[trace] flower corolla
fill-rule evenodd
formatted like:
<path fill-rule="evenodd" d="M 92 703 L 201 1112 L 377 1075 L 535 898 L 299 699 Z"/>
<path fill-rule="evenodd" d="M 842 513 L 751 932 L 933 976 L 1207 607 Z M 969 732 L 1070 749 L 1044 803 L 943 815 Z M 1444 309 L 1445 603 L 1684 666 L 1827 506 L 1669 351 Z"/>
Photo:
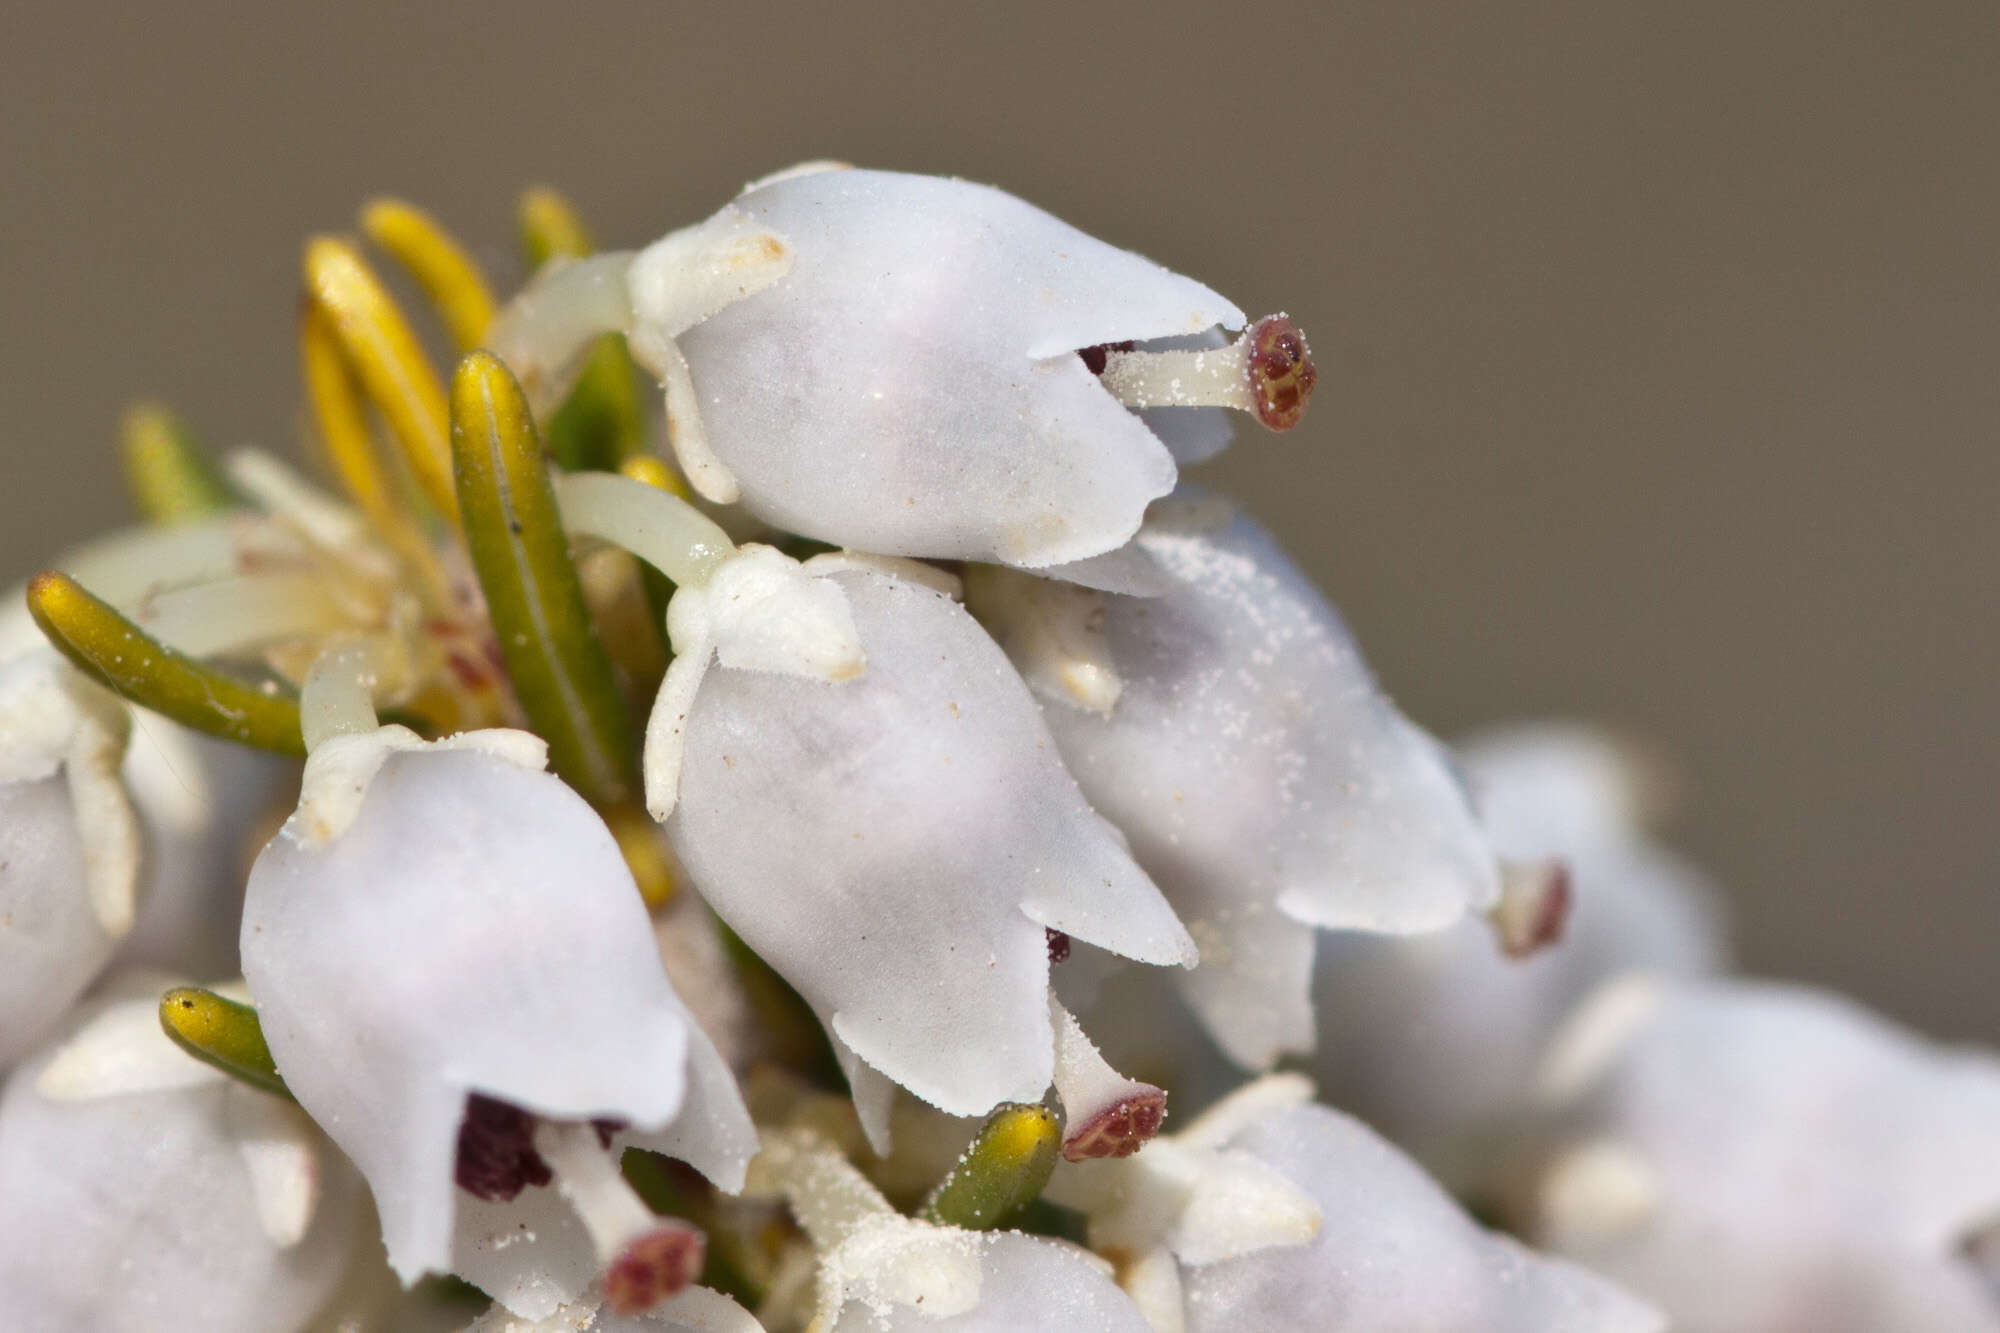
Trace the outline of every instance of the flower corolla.
<path fill-rule="evenodd" d="M 543 771 L 544 743 L 524 732 L 484 731 L 427 744 L 397 726 L 325 740 L 309 757 L 299 810 L 257 861 L 250 877 L 241 935 L 244 966 L 272 1054 L 289 1087 L 359 1165 L 374 1192 L 392 1265 L 408 1281 L 425 1270 L 466 1272 L 522 1314 L 539 1315 L 576 1296 L 593 1273 L 565 1261 L 590 1249 L 551 1233 L 514 1251 L 492 1209 L 553 1174 L 600 1251 L 607 1243 L 583 1196 L 604 1181 L 569 1177 L 616 1171 L 588 1121 L 684 1159 L 726 1187 L 735 1187 L 755 1142 L 732 1079 L 667 982 L 631 875 L 603 823 L 571 789 Z M 484 1209 L 454 1194 L 454 1179 L 489 1202 Z M 556 1208 L 545 1192 L 522 1207 Z"/>
<path fill-rule="evenodd" d="M 1031 697 L 985 632 L 930 574 L 901 565 L 818 556 L 803 568 L 839 592 L 867 667 L 839 681 L 770 669 L 756 658 L 736 659 L 721 638 L 684 715 L 668 834 L 695 884 L 729 926 L 791 982 L 820 1015 L 852 1075 L 886 1093 L 882 1075 L 955 1115 L 981 1114 L 999 1101 L 1039 1101 L 1056 1071 L 1056 1042 L 1047 999 L 1050 930 L 1150 964 L 1190 964 L 1196 955 L 1187 934 L 1111 828 L 1090 809 L 1063 767 Z M 864 1119 L 880 1141 L 887 1101 L 865 1095 Z M 649 796 L 656 809 L 664 802 L 649 769 Z"/>
<path fill-rule="evenodd" d="M 1312 387 L 1310 354 L 1290 322 L 1261 328 L 1245 347 L 1221 347 L 1213 329 L 1246 325 L 1242 311 L 1204 286 L 1088 236 L 1002 191 L 960 180 L 826 166 L 759 181 L 707 221 L 667 237 L 629 259 L 587 259 L 524 293 L 493 334 L 493 345 L 532 384 L 557 370 L 588 333 L 611 326 L 629 332 L 634 355 L 663 379 L 672 443 L 693 487 L 711 501 L 740 503 L 773 526 L 846 547 L 887 554 L 1046 567 L 1095 557 L 1122 545 L 1138 527 L 1147 504 L 1173 488 L 1176 457 L 1131 406 L 1158 417 L 1216 403 L 1242 407 L 1281 429 L 1295 422 Z M 1227 437 L 1203 420 L 1166 428 L 1190 459 L 1213 453 Z M 1178 360 L 1162 375 L 1143 357 L 1120 368 L 1106 359 L 1156 346 Z"/>
<path fill-rule="evenodd" d="M 1497 868 L 1447 754 L 1385 698 L 1337 614 L 1261 528 L 1226 501 L 1186 488 L 1156 508 L 1135 543 L 1162 576 L 1156 596 L 1122 596 L 992 569 L 971 578 L 971 597 L 1038 693 L 1064 761 L 1091 802 L 1129 838 L 1134 853 L 1185 921 L 1201 949 L 1201 967 L 1176 978 L 1180 990 L 1224 1050 L 1243 1066 L 1267 1069 L 1282 1053 L 1311 1050 L 1314 1034 L 1310 987 L 1316 931 L 1329 928 L 1409 934 L 1441 929 L 1496 900 Z"/>
<path fill-rule="evenodd" d="M 116 999 L 88 1008 L 69 1036 L 20 1065 L 0 1097 L 0 1320 L 14 1333 L 79 1333 L 144 1328 L 199 1328 L 209 1333 L 285 1333 L 303 1326 L 339 1282 L 355 1246 L 361 1182 L 303 1112 L 276 1096 L 236 1083 L 175 1047 L 161 1029 L 156 987 L 133 999 Z"/>
<path fill-rule="evenodd" d="M 1494 852 L 1517 866 L 1547 865 L 1565 880 L 1571 900 L 1560 938 L 1522 958 L 1503 954 L 1483 922 L 1468 920 L 1435 935 L 1394 939 L 1342 932 L 1323 939 L 1315 986 L 1320 1041 L 1309 1068 L 1344 1109 L 1361 1116 L 1457 1188 L 1479 1189 L 1506 1157 L 1500 1147 L 1530 1104 L 1534 1065 L 1553 1030 L 1596 985 L 1630 968 L 1686 975 L 1719 969 L 1725 956 L 1712 890 L 1703 876 L 1648 836 L 1643 825 L 1645 770 L 1604 733 L 1547 723 L 1501 729 L 1472 738 L 1458 749 L 1459 762 Z"/>

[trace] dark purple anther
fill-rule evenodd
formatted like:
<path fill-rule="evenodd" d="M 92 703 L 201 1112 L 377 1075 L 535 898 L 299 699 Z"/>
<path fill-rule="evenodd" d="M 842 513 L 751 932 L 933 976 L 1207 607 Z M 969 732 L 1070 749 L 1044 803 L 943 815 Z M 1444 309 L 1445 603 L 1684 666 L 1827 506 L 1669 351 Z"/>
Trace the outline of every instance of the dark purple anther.
<path fill-rule="evenodd" d="M 1102 376 L 1108 363 L 1108 354 L 1113 351 L 1128 352 L 1135 350 L 1136 344 L 1130 341 L 1096 345 L 1080 349 L 1078 354 L 1092 374 Z"/>
<path fill-rule="evenodd" d="M 455 1183 L 475 1196 L 490 1202 L 512 1201 L 524 1187 L 548 1185 L 552 1178 L 551 1170 L 532 1143 L 536 1120 L 532 1113 L 495 1098 L 469 1093 L 458 1136 L 455 1169 Z"/>

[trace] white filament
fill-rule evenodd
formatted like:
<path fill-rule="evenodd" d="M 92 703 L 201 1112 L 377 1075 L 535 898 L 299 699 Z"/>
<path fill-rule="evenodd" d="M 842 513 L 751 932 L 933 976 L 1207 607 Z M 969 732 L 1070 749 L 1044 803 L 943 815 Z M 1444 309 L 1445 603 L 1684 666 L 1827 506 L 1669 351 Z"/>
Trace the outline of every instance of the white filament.
<path fill-rule="evenodd" d="M 265 511 L 288 522 L 311 543 L 326 549 L 349 553 L 367 544 L 370 532 L 366 521 L 358 512 L 321 491 L 281 461 L 259 450 L 243 449 L 232 454 L 225 463 L 229 480 Z"/>
<path fill-rule="evenodd" d="M 224 578 L 162 592 L 146 600 L 135 621 L 166 645 L 195 658 L 237 651 L 280 640 L 335 630 L 346 622 L 340 606 L 317 577 L 304 573 L 275 573 Z"/>
<path fill-rule="evenodd" d="M 621 547 L 657 568 L 679 587 L 701 586 L 720 562 L 736 552 L 735 545 L 720 527 L 684 500 L 644 483 L 603 471 L 557 474 L 553 480 L 563 525 L 571 534 L 585 534 Z"/>
<path fill-rule="evenodd" d="M 372 699 L 379 672 L 377 651 L 364 641 L 350 639 L 334 645 L 320 655 L 308 672 L 300 693 L 301 725 L 308 753 L 336 736 L 374 733 L 380 725 Z"/>
<path fill-rule="evenodd" d="M 634 1239 L 658 1226 L 660 1220 L 644 1205 L 620 1173 L 612 1154 L 600 1144 L 595 1127 L 583 1123 L 543 1121 L 536 1126 L 533 1144 L 552 1170 L 558 1190 L 574 1209 L 590 1234 L 600 1265 L 609 1264 Z"/>
<path fill-rule="evenodd" d="M 568 389 L 585 347 L 599 334 L 627 331 L 633 323 L 627 278 L 634 256 L 632 252 L 610 252 L 585 258 L 552 260 L 500 314 L 486 334 L 486 346 L 512 370 L 539 417 L 555 406 Z"/>
<path fill-rule="evenodd" d="M 1248 354 L 1241 339 L 1217 350 L 1108 351 L 1100 383 L 1119 401 L 1128 407 L 1215 406 L 1254 412 L 1257 406 L 1250 386 Z"/>

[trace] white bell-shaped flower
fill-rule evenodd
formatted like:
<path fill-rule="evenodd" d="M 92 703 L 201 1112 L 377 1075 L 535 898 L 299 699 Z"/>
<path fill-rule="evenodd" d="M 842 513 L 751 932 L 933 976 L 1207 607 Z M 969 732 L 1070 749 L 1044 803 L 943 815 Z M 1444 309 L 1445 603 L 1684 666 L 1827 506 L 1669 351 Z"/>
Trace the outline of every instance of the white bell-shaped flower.
<path fill-rule="evenodd" d="M 1558 1035 L 1539 1076 L 1554 1145 L 1527 1204 L 1536 1241 L 1605 1273 L 1659 1304 L 1685 1333 L 1774 1333 L 1804 1328 L 1838 1328 L 1847 1333 L 1929 1333 L 2000 1329 L 2000 1296 L 1982 1288 L 1975 1250 L 2000 1213 L 2000 1057 L 1938 1048 L 1842 999 L 1793 985 L 1633 976 L 1602 988 Z"/>
<path fill-rule="evenodd" d="M 979 1115 L 1001 1100 L 1039 1101 L 1057 1069 L 1057 1041 L 1047 997 L 1051 930 L 1146 963 L 1191 965 L 1195 949 L 1163 899 L 1066 773 L 1031 696 L 991 638 L 936 582 L 935 569 L 836 555 L 807 562 L 803 571 L 839 599 L 860 654 L 852 671 L 790 669 L 762 648 L 772 621 L 752 603 L 756 580 L 715 578 L 685 615 L 682 590 L 670 611 L 678 655 L 673 668 L 700 678 L 678 693 L 671 676 L 648 731 L 648 796 L 694 882 L 721 917 L 815 1007 L 855 1079 L 869 1132 L 880 1144 L 888 1109 L 883 1075 L 953 1114 Z"/>
<path fill-rule="evenodd" d="M 767 1135 L 763 1151 L 750 1169 L 749 1192 L 783 1195 L 817 1252 L 813 1328 L 845 1333 L 1151 1333 L 1143 1315 L 1112 1281 L 1108 1264 L 1070 1244 L 1009 1232 L 978 1232 L 937 1225 L 898 1214 L 850 1163 L 810 1131 L 789 1130 Z"/>
<path fill-rule="evenodd" d="M 1201 946 L 1201 967 L 1177 979 L 1186 997 L 1227 1053 L 1246 1067 L 1267 1068 L 1282 1052 L 1311 1050 L 1314 1032 L 1309 990 L 1316 929 L 1354 929 L 1403 934 L 1439 930 L 1494 902 L 1499 890 L 1496 866 L 1443 748 L 1404 718 L 1380 691 L 1339 616 L 1260 528 L 1225 501 L 1187 489 L 1157 507 L 1135 543 L 1165 575 L 1158 597 L 1121 596 L 990 569 L 969 575 L 970 604 L 991 627 L 1045 702 L 1044 713 L 1069 768 L 1094 806 L 1120 828 Z"/>
<path fill-rule="evenodd" d="M 596 1269 L 613 1282 L 628 1259 L 649 1261 L 683 1281 L 699 1254 L 699 1233 L 646 1235 L 651 1216 L 624 1190 L 600 1137 L 629 1125 L 629 1140 L 685 1159 L 724 1187 L 734 1188 L 755 1142 L 732 1080 L 669 986 L 635 885 L 610 833 L 580 797 L 543 769 L 545 744 L 522 732 L 484 730 L 430 744 L 395 726 L 322 739 L 309 755 L 299 809 L 253 867 L 243 916 L 242 957 L 272 1055 L 293 1093 L 359 1165 L 374 1191 L 391 1263 L 404 1279 L 457 1267 L 521 1313 L 539 1317 L 577 1296 Z M 509 1248 L 501 1204 L 555 1211 L 559 1203 L 531 1185 L 552 1179 L 582 1225 Z M 490 1202 L 455 1192 L 454 1179 Z"/>
<path fill-rule="evenodd" d="M 1297 1076 L 1276 1076 L 1250 1085 L 1132 1159 L 1060 1168 L 1050 1195 L 1087 1213 L 1093 1246 L 1129 1255 L 1121 1280 L 1157 1330 L 1169 1333 L 1403 1333 L 1655 1333 L 1665 1327 L 1659 1315 L 1593 1275 L 1479 1228 L 1422 1170 L 1354 1119 L 1310 1103 L 1311 1085 Z"/>
<path fill-rule="evenodd" d="M 610 326 L 628 331 L 634 355 L 662 377 L 673 446 L 693 487 L 712 502 L 740 502 L 772 525 L 856 550 L 1043 567 L 1089 558 L 1122 545 L 1138 527 L 1147 503 L 1173 488 L 1176 458 L 1151 423 L 1188 459 L 1208 456 L 1228 440 L 1199 405 L 1236 406 L 1283 430 L 1302 412 L 1313 378 L 1309 352 L 1290 321 L 1272 316 L 1226 347 L 1214 327 L 1243 328 L 1243 312 L 1204 286 L 1094 239 L 1000 190 L 953 179 L 833 168 L 783 173 L 754 185 L 707 221 L 666 237 L 634 257 L 602 256 L 548 274 L 501 317 L 489 341 L 534 391 L 593 331 Z"/>
<path fill-rule="evenodd" d="M 12 1333 L 117 1333 L 131 1329 L 201 1329 L 206 1333 L 287 1333 L 304 1325 L 342 1278 L 355 1246 L 361 1182 L 297 1106 L 236 1082 L 174 1047 L 159 1025 L 157 984 L 135 998 L 98 1006 L 69 1038 L 18 1067 L 0 1099 L 0 1322 Z"/>
<path fill-rule="evenodd" d="M 258 834 L 266 834 L 296 797 L 299 767 L 295 760 L 200 734 L 143 709 L 133 709 L 133 729 L 122 772 L 145 835 L 139 910 L 132 930 L 117 953 L 119 966 L 152 965 L 202 979 L 239 975 L 238 940 L 243 889 Z"/>
<path fill-rule="evenodd" d="M 106 965 L 136 915 L 140 838 L 138 820 L 119 774 L 130 724 L 125 706 L 84 678 L 51 650 L 42 647 L 0 667 L 0 1069 L 12 1063 L 43 1037 Z"/>
<path fill-rule="evenodd" d="M 1316 971 L 1319 1046 L 1309 1067 L 1338 1103 L 1387 1134 L 1455 1189 L 1481 1189 L 1507 1157 L 1500 1149 L 1529 1100 L 1534 1067 L 1550 1034 L 1590 989 L 1628 968 L 1686 975 L 1716 970 L 1726 957 L 1711 890 L 1704 877 L 1648 837 L 1643 826 L 1645 771 L 1612 739 L 1580 726 L 1544 725 L 1509 728 L 1473 738 L 1458 753 L 1490 844 L 1502 858 L 1521 867 L 1555 863 L 1569 886 L 1570 903 L 1561 938 L 1523 958 L 1503 953 L 1485 923 L 1471 919 L 1435 935 L 1400 939 L 1340 932 L 1323 940 Z"/>

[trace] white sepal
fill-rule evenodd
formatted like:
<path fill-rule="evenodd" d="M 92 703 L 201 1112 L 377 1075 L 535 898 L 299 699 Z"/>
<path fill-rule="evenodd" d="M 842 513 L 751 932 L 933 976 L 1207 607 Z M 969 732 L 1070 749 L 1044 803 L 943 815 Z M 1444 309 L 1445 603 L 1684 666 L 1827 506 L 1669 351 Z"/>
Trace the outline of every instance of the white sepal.
<path fill-rule="evenodd" d="M 307 1233 L 321 1196 L 324 1142 L 316 1127 L 295 1104 L 245 1085 L 234 1083 L 224 1093 L 224 1120 L 246 1168 L 259 1217 L 270 1240 L 282 1250 L 296 1246 Z"/>
<path fill-rule="evenodd" d="M 136 914 L 141 828 L 120 774 L 130 730 L 130 711 L 112 695 L 89 681 L 50 648 L 31 651 L 0 669 L 0 783 L 29 782 L 63 772 L 82 851 L 83 890 L 102 930 L 114 940 L 129 932 Z"/>
<path fill-rule="evenodd" d="M 866 658 L 842 587 L 827 576 L 837 565 L 810 569 L 769 546 L 748 543 L 720 562 L 700 586 L 684 585 L 676 591 L 668 607 L 668 630 L 675 653 L 648 720 L 643 760 L 648 806 L 655 819 L 665 821 L 678 799 L 679 775 L 684 759 L 684 724 L 712 658 L 725 669 L 782 674 L 835 683 L 852 679 L 865 669 Z"/>

